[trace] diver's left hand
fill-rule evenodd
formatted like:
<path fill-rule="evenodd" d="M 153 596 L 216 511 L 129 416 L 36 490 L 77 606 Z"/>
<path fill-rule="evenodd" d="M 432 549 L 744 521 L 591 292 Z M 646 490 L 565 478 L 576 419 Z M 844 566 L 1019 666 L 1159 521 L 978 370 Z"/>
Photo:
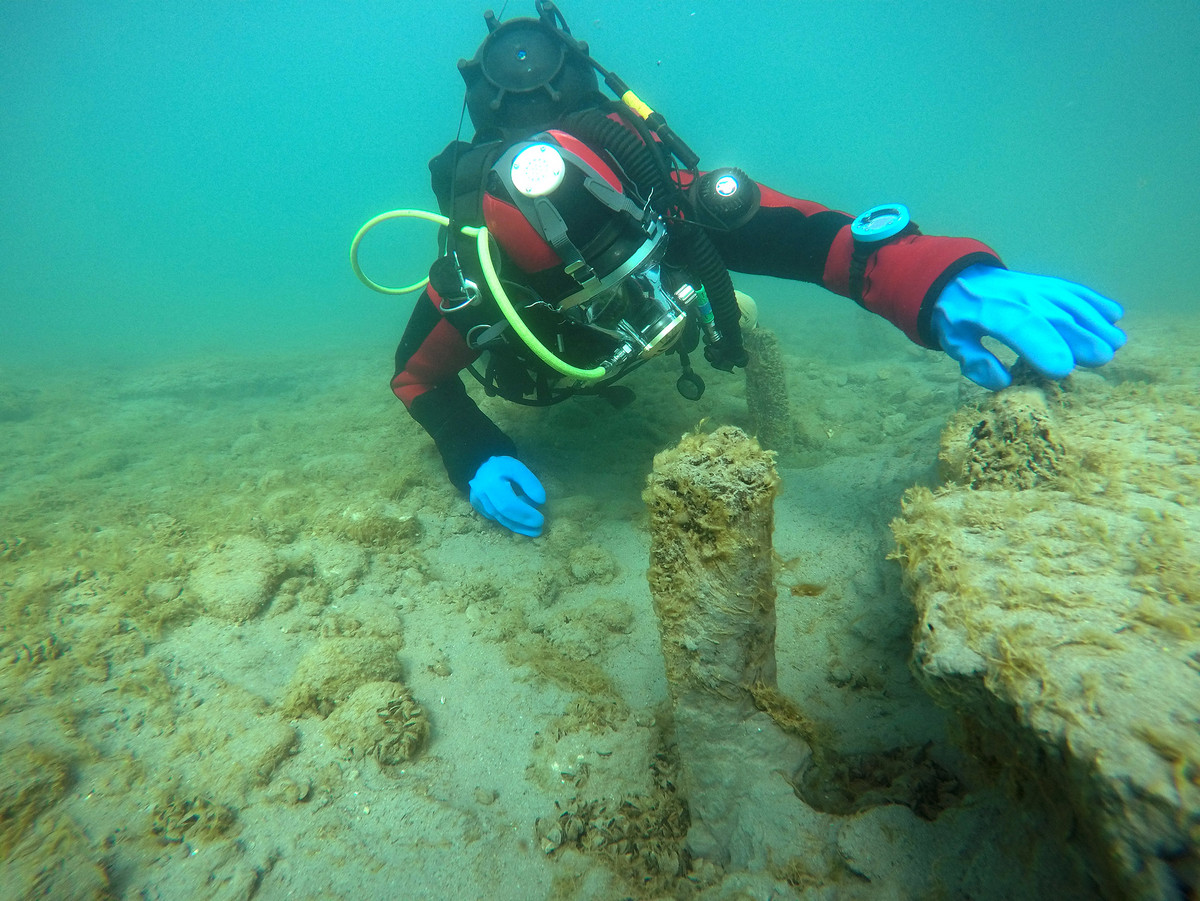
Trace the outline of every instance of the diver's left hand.
<path fill-rule="evenodd" d="M 1052 277 L 1032 275 L 978 264 L 966 268 L 942 291 L 932 311 L 932 328 L 943 350 L 960 364 L 962 374 L 988 390 L 999 390 L 1011 384 L 1011 375 L 1001 362 L 981 343 L 988 336 L 1011 348 L 1036 370 L 1049 378 L 1065 378 L 1076 365 L 1092 367 L 1107 363 L 1126 341 L 1126 335 L 1113 324 L 1123 315 L 1122 306 L 1083 286 Z"/>
<path fill-rule="evenodd" d="M 541 483 L 525 464 L 511 456 L 492 456 L 479 466 L 474 477 L 469 482 L 469 499 L 472 506 L 485 517 L 497 522 L 515 533 L 533 537 L 541 536 L 545 517 L 538 507 L 546 502 L 546 492 Z"/>

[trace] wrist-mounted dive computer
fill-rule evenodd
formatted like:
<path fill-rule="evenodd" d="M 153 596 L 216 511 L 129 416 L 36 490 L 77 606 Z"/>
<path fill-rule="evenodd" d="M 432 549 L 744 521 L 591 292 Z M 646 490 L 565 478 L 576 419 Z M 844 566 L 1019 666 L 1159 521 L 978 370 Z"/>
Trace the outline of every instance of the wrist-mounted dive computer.
<path fill-rule="evenodd" d="M 886 244 L 904 235 L 920 233 L 917 227 L 912 221 L 908 208 L 902 204 L 885 204 L 872 207 L 857 217 L 851 225 L 854 245 L 849 274 L 849 285 L 850 295 L 860 306 L 863 302 L 862 292 L 866 263 L 870 255 Z"/>

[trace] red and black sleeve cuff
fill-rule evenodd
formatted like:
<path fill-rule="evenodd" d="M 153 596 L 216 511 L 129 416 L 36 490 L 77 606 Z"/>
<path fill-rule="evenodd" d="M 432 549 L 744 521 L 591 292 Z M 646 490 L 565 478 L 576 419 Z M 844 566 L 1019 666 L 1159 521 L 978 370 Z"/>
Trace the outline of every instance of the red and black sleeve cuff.
<path fill-rule="evenodd" d="M 968 238 L 917 235 L 903 237 L 884 245 L 868 258 L 863 279 L 862 306 L 895 324 L 915 343 L 934 349 L 940 349 L 931 328 L 932 309 L 942 290 L 964 269 L 975 264 L 1003 267 L 1000 257 L 984 243 Z M 849 271 L 854 245 L 850 230 L 847 226 L 834 239 L 826 264 L 823 282 L 828 289 L 849 297 Z"/>
<path fill-rule="evenodd" d="M 469 491 L 469 483 L 482 463 L 493 456 L 517 456 L 516 445 L 478 407 L 467 393 L 460 379 L 456 376 L 418 395 L 409 406 L 410 414 L 430 435 L 438 449 L 451 482 L 466 495 Z"/>

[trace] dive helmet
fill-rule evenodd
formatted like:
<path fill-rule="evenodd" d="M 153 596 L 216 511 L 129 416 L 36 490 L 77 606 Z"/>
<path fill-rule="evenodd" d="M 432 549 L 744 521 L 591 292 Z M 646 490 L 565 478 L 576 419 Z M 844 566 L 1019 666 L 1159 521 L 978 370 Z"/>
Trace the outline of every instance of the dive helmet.
<path fill-rule="evenodd" d="M 609 335 L 616 343 L 628 345 L 625 357 L 645 359 L 671 346 L 683 331 L 691 287 L 673 284 L 661 266 L 667 243 L 667 227 L 658 213 L 638 199 L 601 155 L 570 133 L 552 129 L 515 144 L 502 154 L 486 177 L 482 206 L 486 227 L 511 261 L 526 274 L 523 280 L 535 291 L 540 305 L 548 306 L 575 323 Z"/>

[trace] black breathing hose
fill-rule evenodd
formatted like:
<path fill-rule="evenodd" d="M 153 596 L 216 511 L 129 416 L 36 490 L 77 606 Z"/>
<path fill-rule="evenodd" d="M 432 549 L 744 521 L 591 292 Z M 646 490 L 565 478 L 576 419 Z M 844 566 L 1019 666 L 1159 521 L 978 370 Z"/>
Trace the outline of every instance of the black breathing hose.
<path fill-rule="evenodd" d="M 658 212 L 665 215 L 671 206 L 676 206 L 682 199 L 677 185 L 666 175 L 667 163 L 660 155 L 656 158 L 657 147 L 651 149 L 647 142 L 650 138 L 649 134 L 640 137 L 598 109 L 591 108 L 569 115 L 565 121 L 565 129 L 586 141 L 591 141 L 610 153 L 639 188 L 650 195 L 652 204 Z"/>

